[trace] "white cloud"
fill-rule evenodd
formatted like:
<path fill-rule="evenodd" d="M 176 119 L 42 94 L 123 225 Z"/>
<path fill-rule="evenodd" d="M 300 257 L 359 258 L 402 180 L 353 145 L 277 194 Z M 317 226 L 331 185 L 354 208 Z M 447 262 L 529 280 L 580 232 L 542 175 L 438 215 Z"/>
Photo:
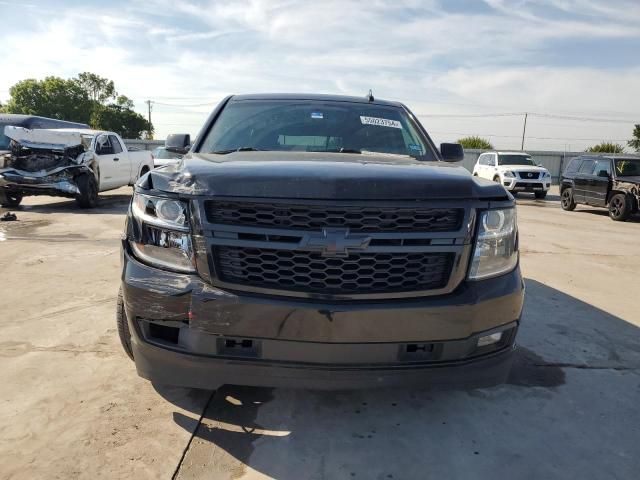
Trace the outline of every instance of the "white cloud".
<path fill-rule="evenodd" d="M 41 9 L 39 18 L 31 12 L 19 25 L 6 24 L 2 30 L 3 75 L 0 79 L 0 99 L 6 99 L 8 88 L 19 79 L 52 75 L 71 77 L 82 71 L 91 71 L 114 80 L 119 91 L 135 99 L 138 110 L 146 115 L 144 99 L 157 100 L 152 116 L 159 136 L 182 129 L 195 133 L 210 107 L 172 107 L 160 103 L 188 105 L 218 101 L 229 93 L 277 91 L 309 91 L 362 95 L 372 87 L 376 96 L 399 99 L 409 104 L 415 112 L 434 113 L 532 111 L 597 115 L 640 112 L 636 91 L 640 74 L 636 57 L 616 68 L 580 64 L 556 51 L 556 61 L 549 65 L 549 52 L 558 41 L 580 42 L 584 39 L 607 41 L 615 48 L 615 41 L 640 41 L 638 0 L 616 2 L 615 8 L 604 0 L 486 0 L 492 11 L 475 8 L 448 14 L 436 0 L 366 1 L 243 0 L 239 1 L 173 2 L 166 0 L 138 1 L 101 10 L 97 17 L 74 7 Z M 521 127 L 519 119 L 428 119 L 437 140 L 451 140 L 457 133 L 448 132 L 505 134 L 501 141 L 513 148 Z M 631 131 L 626 125 L 579 124 L 553 125 L 540 119 L 532 121 L 532 130 L 546 137 L 627 137 Z M 2 4 L 2 10 L 20 7 Z"/>

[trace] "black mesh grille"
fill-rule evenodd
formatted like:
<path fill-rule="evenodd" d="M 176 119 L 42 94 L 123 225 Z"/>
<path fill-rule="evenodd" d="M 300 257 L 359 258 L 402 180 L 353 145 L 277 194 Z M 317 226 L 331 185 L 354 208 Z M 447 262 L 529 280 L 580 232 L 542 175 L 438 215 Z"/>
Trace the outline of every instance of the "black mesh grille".
<path fill-rule="evenodd" d="M 464 209 L 454 208 L 429 208 L 407 207 L 296 205 L 267 203 L 215 201 L 207 201 L 205 205 L 208 222 L 221 224 L 309 230 L 327 227 L 337 227 L 348 228 L 353 231 L 380 232 L 397 232 L 422 231 L 433 232 L 456 231 L 460 229 L 464 213 Z"/>
<path fill-rule="evenodd" d="M 538 179 L 539 177 L 539 172 L 518 172 L 519 177 L 523 179 Z"/>
<path fill-rule="evenodd" d="M 345 258 L 328 258 L 312 252 L 236 247 L 228 247 L 213 247 L 221 280 L 246 286 L 314 293 L 342 293 L 346 294 L 361 293 L 388 293 L 434 289 L 446 286 L 452 268 L 454 253 L 366 253 L 352 254 Z"/>

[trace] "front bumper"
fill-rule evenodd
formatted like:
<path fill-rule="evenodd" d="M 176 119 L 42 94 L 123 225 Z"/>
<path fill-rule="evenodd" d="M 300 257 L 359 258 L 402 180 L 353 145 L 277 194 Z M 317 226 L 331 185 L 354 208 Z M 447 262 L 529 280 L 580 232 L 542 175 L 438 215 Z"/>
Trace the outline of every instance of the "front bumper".
<path fill-rule="evenodd" d="M 514 177 L 502 177 L 502 183 L 504 188 L 511 192 L 547 192 L 551 186 L 551 177 L 544 177 L 537 179 L 533 179 Z"/>
<path fill-rule="evenodd" d="M 478 282 L 464 282 L 452 294 L 436 297 L 370 302 L 345 302 L 330 304 L 297 299 L 262 297 L 224 291 L 212 287 L 197 276 L 166 272 L 141 264 L 123 248 L 123 294 L 138 375 L 157 383 L 202 388 L 217 388 L 223 384 L 330 389 L 364 388 L 378 386 L 454 385 L 460 387 L 488 386 L 503 382 L 508 374 L 523 302 L 524 288 L 519 269 L 500 277 Z M 490 348 L 477 349 L 478 337 L 499 331 L 504 332 L 501 342 Z"/>
<path fill-rule="evenodd" d="M 25 196 L 34 195 L 45 195 L 73 197 L 80 193 L 78 188 L 73 179 L 72 173 L 60 172 L 49 175 L 42 175 L 36 174 L 30 175 L 12 170 L 0 172 L 0 189 Z M 78 173 L 83 169 L 77 167 L 71 167 L 70 172 Z"/>

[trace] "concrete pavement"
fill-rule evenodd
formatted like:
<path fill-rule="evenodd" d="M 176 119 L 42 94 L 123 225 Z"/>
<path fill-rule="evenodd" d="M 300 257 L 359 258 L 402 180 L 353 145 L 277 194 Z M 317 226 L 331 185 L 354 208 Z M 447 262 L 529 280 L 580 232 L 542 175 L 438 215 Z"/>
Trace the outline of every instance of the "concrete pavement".
<path fill-rule="evenodd" d="M 226 386 L 216 392 L 155 387 L 140 379 L 118 344 L 114 315 L 119 273 L 118 245 L 130 187 L 102 195 L 101 207 L 89 212 L 77 210 L 73 201 L 45 197 L 28 199 L 17 211 L 19 222 L 0 223 L 0 269 L 5 286 L 0 292 L 0 359 L 0 478 L 277 478 L 281 479 L 528 478 L 637 478 L 640 467 L 640 318 L 637 295 L 640 266 L 639 217 L 628 223 L 614 223 L 601 211 L 580 207 L 573 213 L 561 211 L 555 195 L 542 202 L 522 193 L 518 208 L 523 270 L 527 284 L 525 315 L 518 341 L 521 347 L 508 385 L 473 391 L 385 390 L 331 393 Z"/>

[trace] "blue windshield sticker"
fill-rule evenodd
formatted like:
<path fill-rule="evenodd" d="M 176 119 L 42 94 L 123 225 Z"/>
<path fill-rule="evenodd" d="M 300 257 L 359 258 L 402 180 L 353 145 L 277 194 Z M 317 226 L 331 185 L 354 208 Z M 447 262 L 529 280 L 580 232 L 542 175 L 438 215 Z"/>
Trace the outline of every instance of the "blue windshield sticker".
<path fill-rule="evenodd" d="M 321 112 L 312 112 L 311 114 L 311 118 L 316 119 L 323 119 L 323 113 Z"/>
<path fill-rule="evenodd" d="M 421 145 L 413 144 L 409 144 L 408 147 L 411 150 L 420 152 L 422 150 L 420 146 Z"/>

